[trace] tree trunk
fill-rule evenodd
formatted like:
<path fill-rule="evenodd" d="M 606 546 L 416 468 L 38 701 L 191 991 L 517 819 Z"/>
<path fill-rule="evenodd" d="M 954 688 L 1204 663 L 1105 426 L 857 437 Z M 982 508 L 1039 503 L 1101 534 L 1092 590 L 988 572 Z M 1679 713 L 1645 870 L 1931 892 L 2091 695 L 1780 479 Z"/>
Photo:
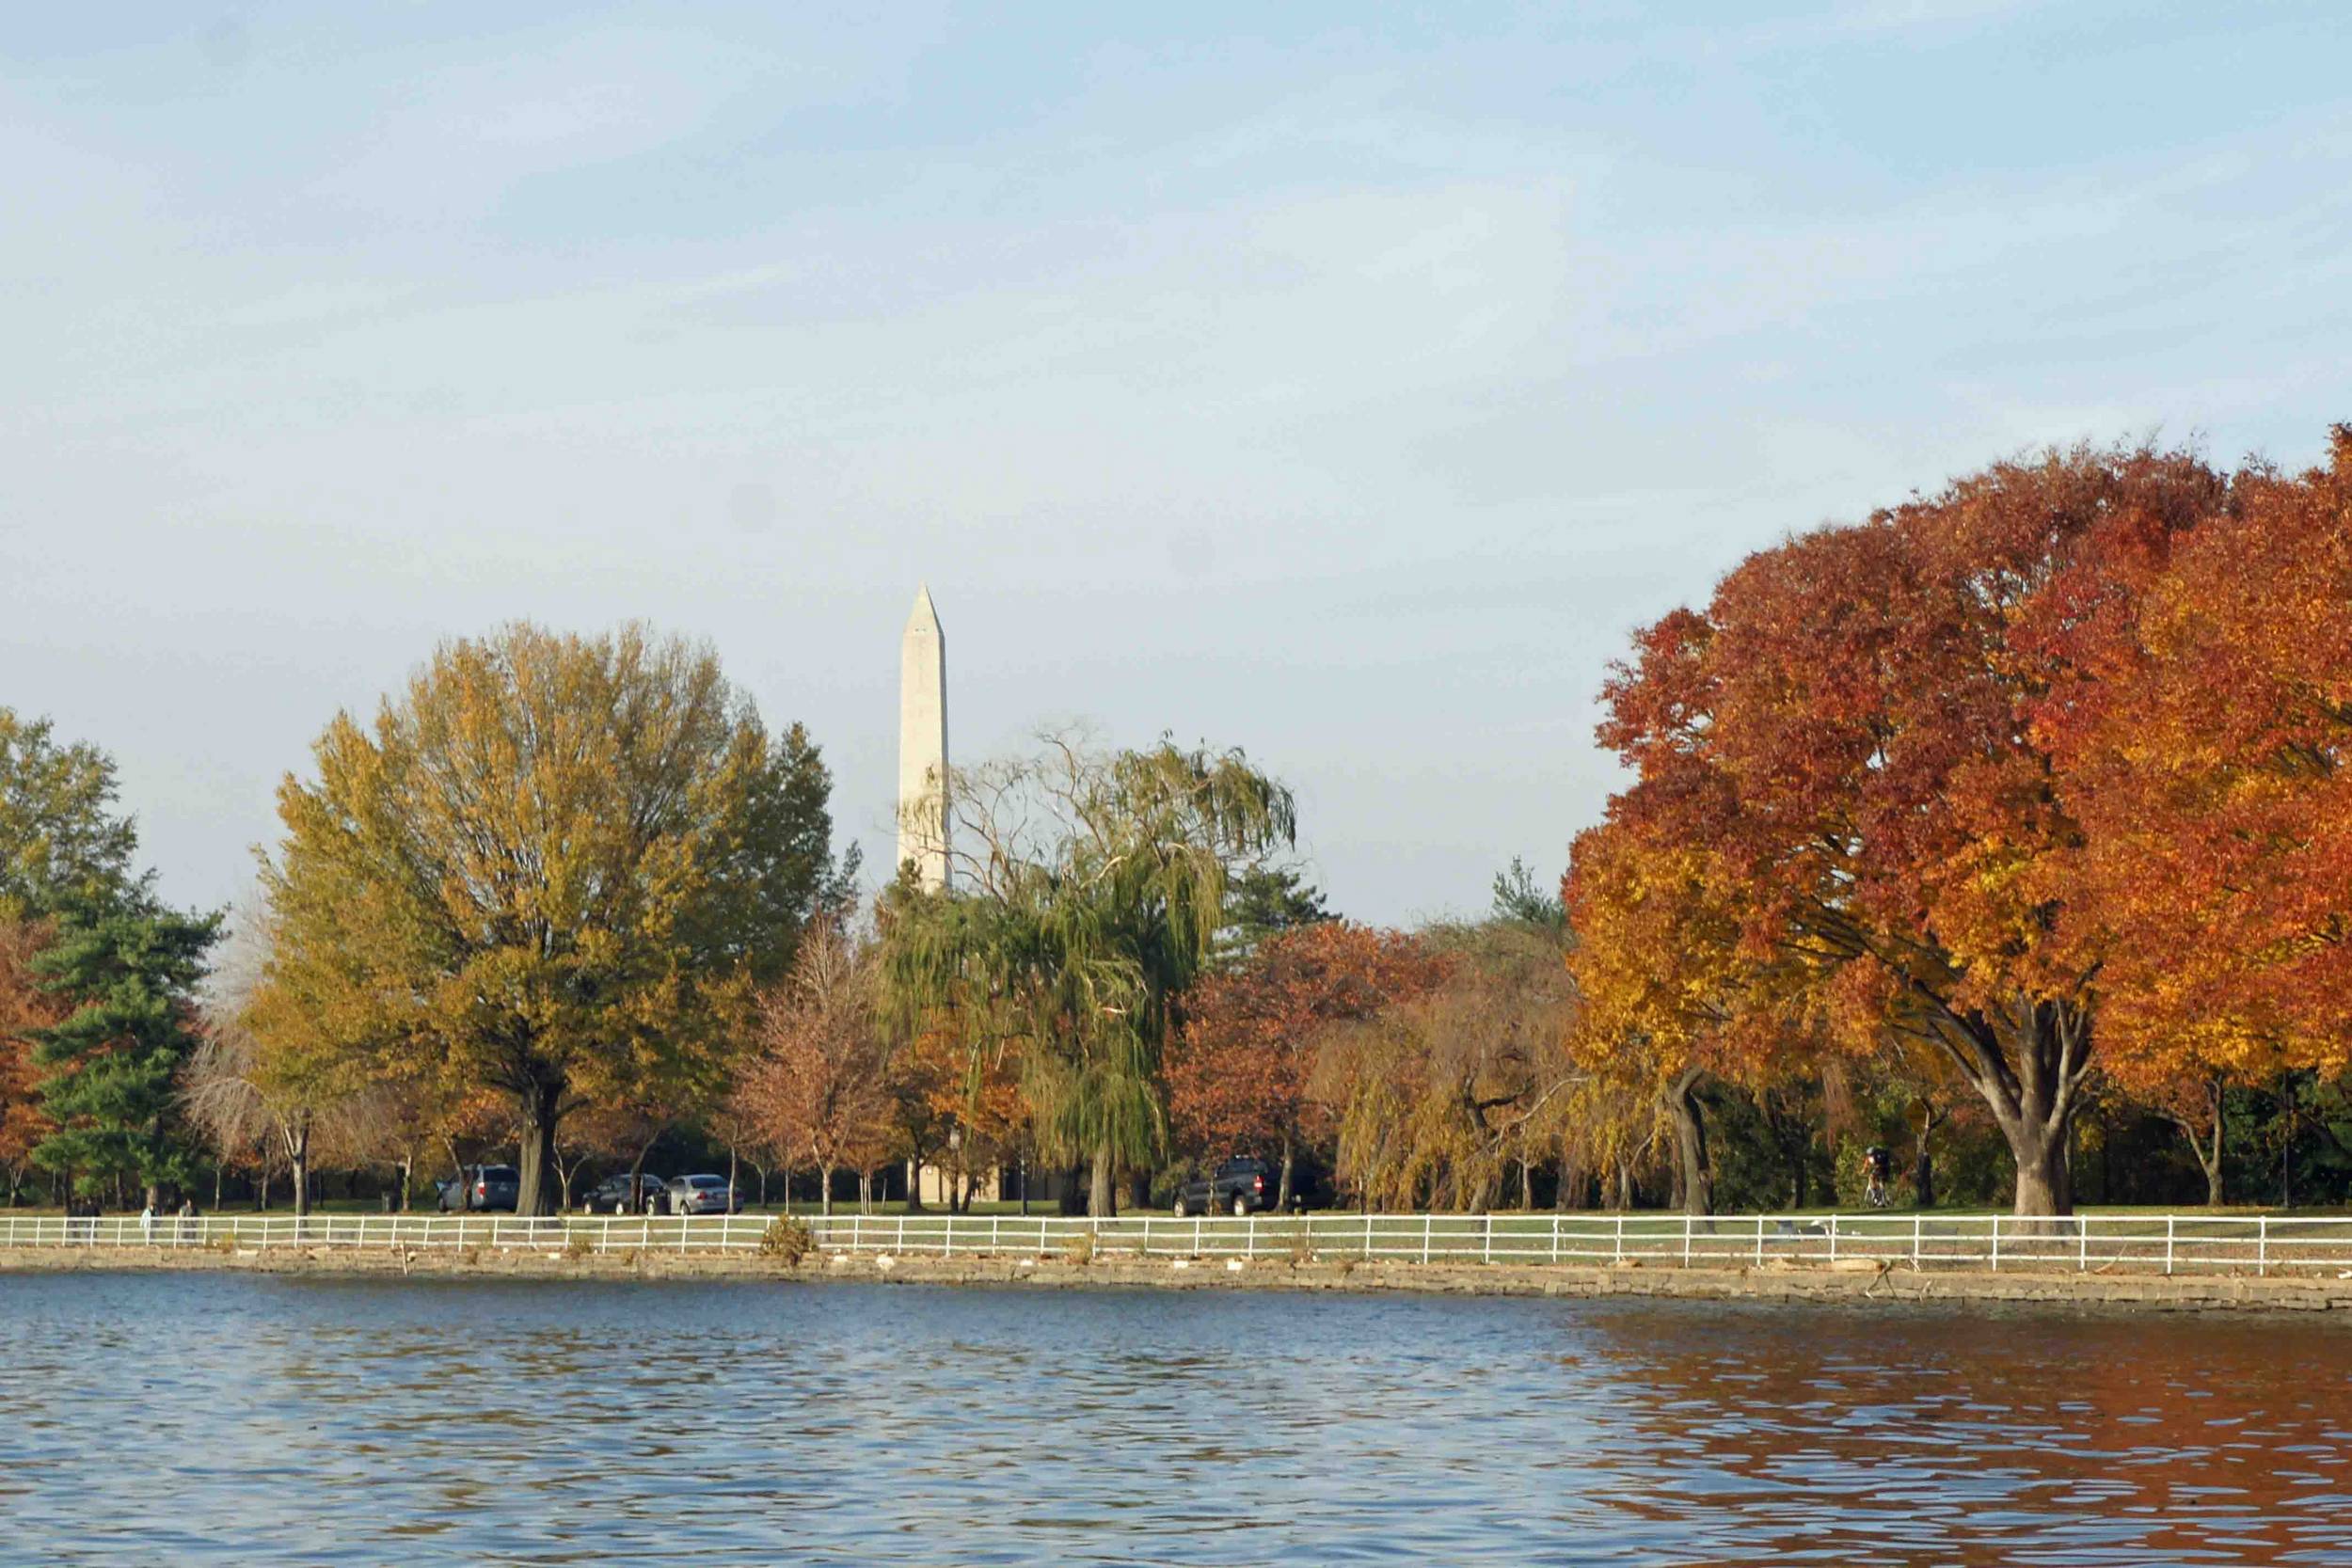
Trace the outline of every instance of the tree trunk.
<path fill-rule="evenodd" d="M 309 1154 L 310 1128 L 305 1124 L 286 1131 L 285 1140 L 293 1175 L 294 1191 L 293 1196 L 294 1216 L 298 1222 L 307 1218 L 310 1208 L 309 1182 L 310 1160 Z"/>
<path fill-rule="evenodd" d="M 1703 1074 L 1695 1069 L 1682 1073 L 1668 1089 L 1667 1101 L 1677 1134 L 1680 1196 L 1685 1213 L 1707 1216 L 1712 1212 L 1711 1173 L 1708 1164 L 1703 1112 L 1695 1091 Z"/>
<path fill-rule="evenodd" d="M 548 1178 L 556 1168 L 555 1142 L 564 1084 L 559 1080 L 539 1082 L 519 1098 L 525 1122 L 519 1140 L 517 1214 L 527 1216 L 552 1212 L 548 1201 L 553 1196 Z"/>
<path fill-rule="evenodd" d="M 2224 1187 L 2222 1170 L 2224 1102 L 2224 1087 L 2218 1080 L 2209 1080 L 2201 1086 L 2204 1108 L 2209 1117 L 2210 1136 L 2199 1125 L 2196 1117 L 2169 1112 L 2167 1116 L 2184 1134 L 2207 1182 L 2207 1207 L 2218 1208 L 2224 1205 Z"/>
<path fill-rule="evenodd" d="M 2073 1202 L 2067 1128 L 2052 1130 L 2028 1128 L 2029 1138 L 2023 1143 L 2014 1134 L 2009 1139 L 2018 1166 L 2013 1213 L 2019 1216 L 2056 1217 L 2071 1214 Z"/>
<path fill-rule="evenodd" d="M 834 1167 L 831 1163 L 821 1163 L 819 1166 L 820 1178 L 820 1191 L 819 1195 L 820 1215 L 830 1218 L 832 1212 L 832 1183 Z"/>
<path fill-rule="evenodd" d="M 2074 1003 L 2018 998 L 2007 1006 L 1950 1017 L 1953 1033 L 1940 1037 L 1955 1063 L 1990 1108 L 2010 1147 L 2016 1166 L 2015 1215 L 2043 1217 L 2071 1214 L 2073 1198 L 2070 1164 L 2071 1133 L 2075 1091 L 2088 1066 L 2093 1038 L 2090 1011 Z"/>
<path fill-rule="evenodd" d="M 1277 1206 L 1279 1211 L 1288 1212 L 1292 1202 L 1295 1166 L 1295 1144 L 1289 1133 L 1285 1132 L 1281 1140 L 1281 1156 Z"/>
<path fill-rule="evenodd" d="M 1932 1157 L 1927 1143 L 1926 1134 L 1922 1132 L 1915 1160 L 1914 1174 L 1915 1206 L 1923 1210 L 1931 1208 L 1936 1204 Z"/>
<path fill-rule="evenodd" d="M 868 1214 L 872 1212 L 872 1170 L 861 1169 L 858 1173 L 858 1199 L 860 1215 Z"/>
<path fill-rule="evenodd" d="M 730 1143 L 729 1153 L 727 1186 L 728 1211 L 731 1215 L 736 1206 L 736 1195 L 739 1166 L 736 1148 Z"/>
<path fill-rule="evenodd" d="M 1114 1217 L 1116 1211 L 1114 1171 L 1111 1154 L 1107 1147 L 1097 1149 L 1090 1162 L 1088 1213 L 1097 1218 Z"/>

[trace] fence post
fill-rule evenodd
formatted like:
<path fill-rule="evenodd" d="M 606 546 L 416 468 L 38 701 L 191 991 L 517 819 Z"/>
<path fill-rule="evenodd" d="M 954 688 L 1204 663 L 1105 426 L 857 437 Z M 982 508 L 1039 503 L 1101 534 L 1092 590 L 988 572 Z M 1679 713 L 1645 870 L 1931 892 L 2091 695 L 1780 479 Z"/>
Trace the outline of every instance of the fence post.
<path fill-rule="evenodd" d="M 1148 1259 L 1151 1255 L 1151 1216 L 1145 1215 L 1142 1221 L 1142 1232 L 1141 1244 L 1142 1256 Z"/>
<path fill-rule="evenodd" d="M 1373 1238 L 1374 1217 L 1367 1210 L 1362 1216 L 1364 1229 L 1363 1242 L 1363 1258 L 1368 1260 L 1373 1257 Z"/>
<path fill-rule="evenodd" d="M 1246 1258 L 1254 1260 L 1255 1256 L 1255 1241 L 1257 1223 L 1257 1215 L 1253 1212 L 1248 1217 L 1246 1223 Z"/>
<path fill-rule="evenodd" d="M 1834 1212 L 1827 1219 L 1828 1254 L 1829 1259 L 1833 1264 L 1836 1261 L 1838 1234 L 1837 1226 L 1838 1217 Z"/>
<path fill-rule="evenodd" d="M 1921 1267 L 1922 1261 L 1921 1251 L 1923 1217 L 1915 1212 L 1912 1254 L 1912 1265 L 1915 1272 Z"/>
<path fill-rule="evenodd" d="M 2166 1235 L 2165 1274 L 2169 1276 L 2173 1274 L 2175 1216 L 2168 1214 L 2166 1221 Z"/>
<path fill-rule="evenodd" d="M 2267 1264 L 2267 1214 L 2258 1218 L 2258 1274 L 2266 1275 Z"/>
<path fill-rule="evenodd" d="M 2090 1230 L 2090 1216 L 2076 1215 L 2075 1220 L 2078 1237 L 2078 1272 L 2087 1272 L 2088 1264 L 2088 1245 Z"/>
<path fill-rule="evenodd" d="M 901 1254 L 906 1253 L 906 1225 L 907 1215 L 902 1212 L 897 1216 L 894 1246 L 896 1251 Z"/>
<path fill-rule="evenodd" d="M 1625 1214 L 1621 1210 L 1614 1217 L 1614 1246 L 1613 1262 L 1622 1263 L 1624 1258 Z"/>
<path fill-rule="evenodd" d="M 1756 1262 L 1759 1268 L 1764 1260 L 1765 1240 L 1765 1217 L 1760 1212 L 1756 1217 Z"/>
<path fill-rule="evenodd" d="M 1425 1212 L 1421 1260 L 1424 1265 L 1430 1261 L 1430 1249 L 1431 1234 L 1434 1222 L 1434 1213 Z"/>
<path fill-rule="evenodd" d="M 1482 1262 L 1491 1265 L 1494 1221 L 1494 1215 L 1489 1211 L 1484 1217 L 1484 1223 L 1482 1251 Z"/>
<path fill-rule="evenodd" d="M 1551 1264 L 1557 1265 L 1560 1261 L 1561 1244 L 1561 1214 L 1555 1210 L 1550 1218 L 1550 1240 L 1549 1248 Z"/>
<path fill-rule="evenodd" d="M 1991 1216 L 1991 1267 L 1993 1272 L 1997 1272 L 2000 1259 L 2000 1215 L 1996 1212 Z"/>
<path fill-rule="evenodd" d="M 993 1254 L 1000 1250 L 999 1242 L 1000 1216 L 992 1213 L 990 1231 L 990 1250 Z"/>
<path fill-rule="evenodd" d="M 1684 1232 L 1681 1264 L 1682 1268 L 1689 1269 L 1691 1262 L 1694 1233 L 1693 1216 L 1686 1212 L 1681 1217 L 1682 1226 Z"/>

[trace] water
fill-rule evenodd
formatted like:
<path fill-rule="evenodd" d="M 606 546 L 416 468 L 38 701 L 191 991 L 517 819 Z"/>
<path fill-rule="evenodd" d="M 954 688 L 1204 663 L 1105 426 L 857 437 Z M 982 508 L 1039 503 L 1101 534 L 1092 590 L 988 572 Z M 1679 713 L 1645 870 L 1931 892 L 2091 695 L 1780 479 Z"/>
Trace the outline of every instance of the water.
<path fill-rule="evenodd" d="M 0 1563 L 1312 1562 L 2352 1563 L 2352 1327 L 2276 1318 L 2185 1320 L 1225 1292 L 1042 1291 L 749 1283 L 406 1282 L 199 1275 L 0 1276 Z"/>

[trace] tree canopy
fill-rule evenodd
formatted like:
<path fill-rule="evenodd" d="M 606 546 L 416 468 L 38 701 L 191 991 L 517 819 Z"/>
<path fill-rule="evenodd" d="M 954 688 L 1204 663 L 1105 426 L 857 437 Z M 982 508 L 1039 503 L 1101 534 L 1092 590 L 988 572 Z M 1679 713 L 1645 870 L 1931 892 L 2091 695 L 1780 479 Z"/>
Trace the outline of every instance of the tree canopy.
<path fill-rule="evenodd" d="M 2130 610 L 2153 561 L 2223 508 L 2229 484 L 2190 454 L 2133 449 L 2064 452 L 1999 466 L 1850 528 L 1823 529 L 1752 557 L 1724 580 L 1705 611 L 1677 610 L 1645 630 L 1607 688 L 1602 737 L 1637 774 L 1611 804 L 1607 827 L 1580 840 L 1570 886 L 1588 948 L 1611 907 L 1656 883 L 1605 872 L 1634 858 L 1684 866 L 1715 918 L 1683 933 L 1703 950 L 1698 1006 L 1667 1009 L 1707 1035 L 1787 1016 L 1792 1001 L 1861 1048 L 1909 1036 L 1942 1051 L 1998 1122 L 2016 1161 L 2015 1205 L 2021 1213 L 2063 1212 L 2070 1205 L 2067 1133 L 2091 1065 L 2108 911 L 2082 889 L 2087 827 L 2049 734 L 2053 717 L 2096 699 L 2109 671 L 2087 651 L 2085 629 Z"/>
<path fill-rule="evenodd" d="M 446 642 L 368 728 L 342 714 L 315 744 L 316 778 L 286 780 L 278 795 L 285 837 L 262 869 L 277 935 L 257 1022 L 373 1058 L 382 1071 L 495 1089 L 512 1098 L 524 1129 L 520 1164 L 525 1212 L 544 1207 L 558 1120 L 577 1104 L 654 1086 L 674 1101 L 714 1093 L 755 986 L 785 972 L 830 872 L 829 774 L 799 726 L 772 737 L 707 650 L 634 626 L 589 639 L 516 624 L 488 637 Z"/>
<path fill-rule="evenodd" d="M 956 892 L 928 894 L 902 883 L 884 912 L 885 980 L 896 1024 L 904 1035 L 946 1024 L 982 1051 L 1009 1053 L 1019 1062 L 1041 1151 L 1049 1158 L 1089 1164 L 1091 1212 L 1110 1212 L 1116 1173 L 1148 1166 L 1167 1147 L 1159 1060 L 1178 999 L 1213 958 L 1235 871 L 1293 840 L 1295 813 L 1290 792 L 1234 751 L 1185 750 L 1165 740 L 1149 750 L 1101 752 L 1069 736 L 1051 737 L 1034 754 L 956 774 Z"/>

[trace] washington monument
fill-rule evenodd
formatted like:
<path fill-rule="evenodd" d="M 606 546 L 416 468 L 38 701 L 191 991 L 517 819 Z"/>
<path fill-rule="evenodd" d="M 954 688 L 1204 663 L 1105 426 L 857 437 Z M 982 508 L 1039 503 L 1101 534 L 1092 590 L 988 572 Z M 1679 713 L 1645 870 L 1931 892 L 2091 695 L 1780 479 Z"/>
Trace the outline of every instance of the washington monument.
<path fill-rule="evenodd" d="M 902 637 L 898 863 L 914 863 L 920 886 L 932 891 L 944 889 L 949 881 L 947 786 L 948 766 L 944 635 L 927 585 L 920 588 Z"/>

